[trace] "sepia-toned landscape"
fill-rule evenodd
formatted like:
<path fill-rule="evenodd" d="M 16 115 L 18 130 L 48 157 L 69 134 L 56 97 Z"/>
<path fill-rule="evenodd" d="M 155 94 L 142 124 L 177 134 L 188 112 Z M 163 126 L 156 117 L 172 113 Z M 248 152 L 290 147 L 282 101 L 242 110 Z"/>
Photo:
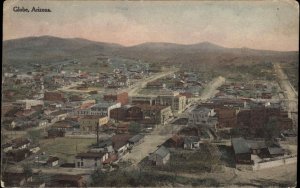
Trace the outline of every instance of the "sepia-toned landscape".
<path fill-rule="evenodd" d="M 30 1 L 13 0 L 4 2 L 3 13 L 1 132 L 1 187 L 217 187 L 297 187 L 299 58 L 299 5 L 294 1 L 126 1 Z"/>

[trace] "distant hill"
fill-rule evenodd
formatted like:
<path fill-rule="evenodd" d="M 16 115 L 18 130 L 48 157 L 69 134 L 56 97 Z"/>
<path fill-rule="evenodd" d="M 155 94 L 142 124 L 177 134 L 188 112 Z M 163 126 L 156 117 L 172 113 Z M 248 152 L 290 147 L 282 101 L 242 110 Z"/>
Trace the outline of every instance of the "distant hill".
<path fill-rule="evenodd" d="M 246 48 L 228 48 L 207 42 L 188 45 L 169 43 L 145 43 L 129 47 L 125 47 L 117 44 L 106 43 L 91 41 L 85 39 L 75 38 L 61 38 L 49 36 L 42 36 L 40 37 L 30 37 L 4 41 L 3 44 L 3 63 L 17 64 L 21 63 L 25 64 L 30 62 L 45 63 L 49 63 L 65 59 L 101 56 L 111 57 L 114 56 L 133 59 L 139 59 L 148 62 L 170 64 L 178 64 L 192 66 L 204 64 L 215 65 L 254 63 L 260 62 L 281 61 L 285 62 L 298 61 L 298 57 L 299 53 L 294 51 L 288 52 L 284 52 L 261 50 L 257 50 Z"/>

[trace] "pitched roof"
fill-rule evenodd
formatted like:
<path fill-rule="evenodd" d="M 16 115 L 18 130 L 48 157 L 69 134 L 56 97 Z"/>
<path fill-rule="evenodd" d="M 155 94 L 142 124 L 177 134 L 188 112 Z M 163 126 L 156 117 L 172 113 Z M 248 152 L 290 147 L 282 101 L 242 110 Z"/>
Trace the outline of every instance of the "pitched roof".
<path fill-rule="evenodd" d="M 99 158 L 103 157 L 106 153 L 100 152 L 88 152 L 84 153 L 78 153 L 76 156 L 76 158 Z"/>
<path fill-rule="evenodd" d="M 232 138 L 231 140 L 232 144 L 235 154 L 237 154 L 250 153 L 250 148 L 245 139 L 243 138 Z"/>
<path fill-rule="evenodd" d="M 279 147 L 268 147 L 268 150 L 271 155 L 282 154 L 283 156 L 284 152 L 284 149 L 283 149 Z"/>
<path fill-rule="evenodd" d="M 187 137 L 184 137 L 184 143 L 186 144 L 190 144 L 195 142 L 199 142 L 200 140 L 200 138 L 196 136 L 191 136 Z"/>
<path fill-rule="evenodd" d="M 134 136 L 127 141 L 132 142 L 137 142 L 143 138 L 144 138 L 144 135 L 140 134 L 138 134 Z"/>
<path fill-rule="evenodd" d="M 169 154 L 170 153 L 168 149 L 163 146 L 160 146 L 159 149 L 158 149 L 153 153 L 156 154 L 163 158 Z"/>

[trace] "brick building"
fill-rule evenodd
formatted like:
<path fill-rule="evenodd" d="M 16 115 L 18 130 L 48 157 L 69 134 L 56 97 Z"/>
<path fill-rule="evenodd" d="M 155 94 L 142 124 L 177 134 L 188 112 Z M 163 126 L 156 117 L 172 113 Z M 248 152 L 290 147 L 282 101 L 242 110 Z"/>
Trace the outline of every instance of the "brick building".
<path fill-rule="evenodd" d="M 128 93 L 126 92 L 118 92 L 120 93 L 110 94 L 104 95 L 103 98 L 105 101 L 112 102 L 119 102 L 123 105 L 129 104 L 128 103 Z"/>
<path fill-rule="evenodd" d="M 237 118 L 237 125 L 240 126 L 245 126 L 250 128 L 253 130 L 260 128 L 261 128 L 266 124 L 267 124 L 270 118 L 273 117 L 277 117 L 280 129 L 290 129 L 292 126 L 292 121 L 288 116 L 287 112 L 283 111 L 279 108 L 268 108 L 261 106 L 263 107 L 257 107 L 252 109 L 248 109 L 242 110 L 238 113 Z"/>
<path fill-rule="evenodd" d="M 122 107 L 111 110 L 111 118 L 115 119 L 116 120 L 128 121 L 137 120 L 142 120 L 143 116 L 143 114 L 140 107 L 137 106 L 127 105 L 122 106 Z"/>
<path fill-rule="evenodd" d="M 44 100 L 49 101 L 62 101 L 64 102 L 65 100 L 64 95 L 62 93 L 56 92 L 45 92 L 44 95 Z"/>

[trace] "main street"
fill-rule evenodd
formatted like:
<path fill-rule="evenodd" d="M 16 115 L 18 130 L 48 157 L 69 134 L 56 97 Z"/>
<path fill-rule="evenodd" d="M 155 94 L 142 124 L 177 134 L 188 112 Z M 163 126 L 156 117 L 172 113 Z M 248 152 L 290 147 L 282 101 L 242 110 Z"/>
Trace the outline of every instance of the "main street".
<path fill-rule="evenodd" d="M 139 162 L 153 152 L 162 144 L 174 134 L 178 132 L 183 126 L 184 125 L 175 125 L 168 123 L 165 125 L 160 125 L 156 128 L 152 132 L 145 136 L 144 141 L 140 145 L 133 147 L 133 148 L 130 153 L 127 154 L 121 159 L 125 161 L 130 161 L 132 164 L 132 166 L 136 166 Z M 199 98 L 199 100 L 206 100 L 213 97 L 217 92 L 217 88 L 222 85 L 225 81 L 225 78 L 221 77 L 216 77 L 218 78 L 213 79 L 207 86 Z M 191 104 L 184 113 L 180 114 L 180 118 L 182 116 L 187 116 L 189 112 L 189 110 L 193 108 Z M 171 122 L 175 119 L 170 119 L 169 122 Z"/>
<path fill-rule="evenodd" d="M 298 121 L 298 93 L 291 84 L 287 76 L 282 69 L 280 65 L 281 64 L 275 63 L 274 66 L 275 71 L 278 78 L 278 82 L 280 86 L 284 93 L 284 95 L 286 98 L 285 102 L 287 109 L 289 113 L 290 118 L 292 118 L 294 124 L 296 129 L 297 129 Z"/>

